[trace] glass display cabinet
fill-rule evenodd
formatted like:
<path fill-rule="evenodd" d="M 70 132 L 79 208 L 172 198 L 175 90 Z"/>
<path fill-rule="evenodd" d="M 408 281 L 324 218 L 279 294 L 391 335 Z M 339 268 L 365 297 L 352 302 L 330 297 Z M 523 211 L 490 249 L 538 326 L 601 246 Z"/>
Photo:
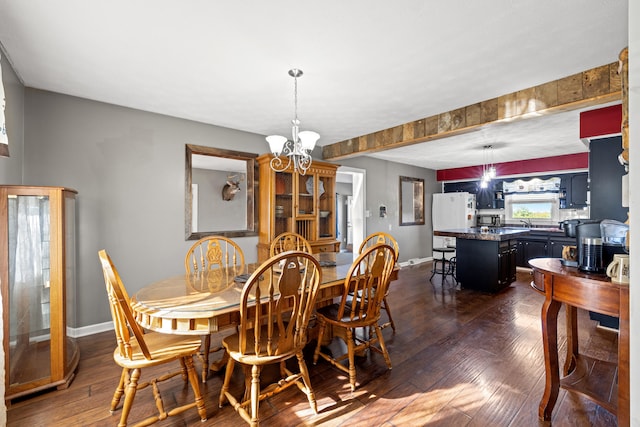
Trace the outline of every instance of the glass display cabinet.
<path fill-rule="evenodd" d="M 274 238 L 284 232 L 296 232 L 308 240 L 314 252 L 339 252 L 339 242 L 336 237 L 335 193 L 336 171 L 339 165 L 314 160 L 311 166 L 304 176 L 290 169 L 280 172 L 273 171 L 270 166 L 272 155 L 266 154 L 258 157 L 259 171 L 259 189 L 257 202 L 259 209 L 259 228 L 258 261 L 262 262 L 269 258 L 269 245 Z"/>
<path fill-rule="evenodd" d="M 79 351 L 74 339 L 67 336 L 67 326 L 75 324 L 76 248 L 76 190 L 58 187 L 0 186 L 0 246 L 0 277 L 3 306 L 5 369 L 5 401 L 10 404 L 12 399 L 51 387 L 66 388 L 73 379 L 79 360 Z"/>

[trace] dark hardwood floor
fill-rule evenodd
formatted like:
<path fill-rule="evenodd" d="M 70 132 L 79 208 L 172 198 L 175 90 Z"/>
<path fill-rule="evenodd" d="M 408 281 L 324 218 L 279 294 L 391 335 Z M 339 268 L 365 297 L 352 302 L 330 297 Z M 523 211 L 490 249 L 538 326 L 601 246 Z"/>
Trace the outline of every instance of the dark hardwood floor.
<path fill-rule="evenodd" d="M 301 425 L 348 426 L 529 426 L 552 425 L 538 420 L 537 412 L 545 381 L 541 337 L 540 314 L 543 297 L 529 288 L 530 274 L 526 271 L 518 271 L 518 281 L 496 296 L 473 291 L 456 289 L 448 281 L 443 288 L 436 275 L 433 284 L 428 281 L 432 264 L 425 263 L 403 268 L 388 298 L 398 331 L 394 336 L 390 327 L 383 330 L 394 368 L 388 371 L 382 356 L 375 353 L 357 360 L 358 389 L 351 394 L 346 376 L 321 360 L 315 367 L 309 361 L 312 383 L 318 403 L 318 415 L 313 414 L 304 395 L 295 386 L 261 403 L 260 412 L 263 425 L 284 427 Z M 8 415 L 9 426 L 116 426 L 121 411 L 111 416 L 107 410 L 121 371 L 112 360 L 115 341 L 113 332 L 80 338 L 81 358 L 76 378 L 67 390 L 54 390 L 11 403 Z M 615 416 L 581 396 L 561 390 L 553 415 L 552 426 L 613 426 L 617 424 Z M 223 374 L 212 374 L 203 388 L 209 420 L 201 424 L 196 412 L 192 410 L 156 424 L 163 426 L 235 426 L 245 424 L 229 405 L 218 409 L 218 398 Z M 617 333 L 596 327 L 585 311 L 579 310 L 580 351 L 602 359 L 616 361 Z M 179 376 L 160 385 L 165 405 L 169 408 L 193 396 Z M 130 420 L 134 422 L 153 413 L 155 407 L 150 388 L 138 392 Z M 559 345 L 563 353 L 566 345 L 564 322 L 559 322 Z M 241 394 L 242 376 L 238 370 L 233 375 L 237 390 Z"/>

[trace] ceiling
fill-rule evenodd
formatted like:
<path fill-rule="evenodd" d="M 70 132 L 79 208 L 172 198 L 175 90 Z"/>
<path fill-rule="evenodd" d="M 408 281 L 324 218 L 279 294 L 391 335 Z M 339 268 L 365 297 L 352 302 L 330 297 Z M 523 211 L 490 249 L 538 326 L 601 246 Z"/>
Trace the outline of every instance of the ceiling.
<path fill-rule="evenodd" d="M 260 134 L 290 134 L 290 122 L 293 117 L 293 80 L 286 72 L 295 66 L 305 72 L 298 82 L 298 113 L 302 128 L 320 132 L 322 146 L 448 111 L 616 61 L 618 53 L 627 45 L 627 0 L 541 0 L 524 2 L 512 0 L 465 1 L 461 0 L 366 0 L 307 2 L 288 0 L 211 1 L 131 0 L 96 1 L 74 0 L 0 0 L 0 42 L 7 57 L 26 86 Z M 568 112 L 498 126 L 447 139 L 376 153 L 375 157 L 437 169 L 483 164 L 482 145 L 493 144 L 495 162 L 573 153 L 587 150 L 578 137 L 578 112 Z"/>

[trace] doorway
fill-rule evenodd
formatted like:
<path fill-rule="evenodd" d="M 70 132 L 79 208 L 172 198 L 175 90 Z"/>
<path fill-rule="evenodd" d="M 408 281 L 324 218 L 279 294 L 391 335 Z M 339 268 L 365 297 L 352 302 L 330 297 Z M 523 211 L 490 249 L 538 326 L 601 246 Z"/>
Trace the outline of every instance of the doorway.
<path fill-rule="evenodd" d="M 340 242 L 340 252 L 339 257 L 352 260 L 354 251 L 357 251 L 365 237 L 365 220 L 366 170 L 342 166 L 337 169 L 336 184 L 336 225 L 337 237 Z"/>

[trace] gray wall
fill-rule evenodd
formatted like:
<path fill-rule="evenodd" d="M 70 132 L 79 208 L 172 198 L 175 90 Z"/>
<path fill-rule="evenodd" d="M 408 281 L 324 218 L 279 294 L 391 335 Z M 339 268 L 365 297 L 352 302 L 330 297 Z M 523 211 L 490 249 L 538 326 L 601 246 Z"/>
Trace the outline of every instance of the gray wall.
<path fill-rule="evenodd" d="M 0 184 L 11 185 L 17 185 L 22 184 L 23 150 L 24 142 L 24 116 L 23 114 L 25 98 L 23 85 L 18 78 L 3 52 L 0 52 L 2 57 L 1 61 L 2 69 L 2 78 L 5 94 L 5 116 L 9 141 L 9 158 L 0 157 Z"/>
<path fill-rule="evenodd" d="M 10 89 L 12 98 L 24 92 L 23 102 L 12 102 L 11 126 L 24 120 L 24 174 L 21 169 L 20 150 L 11 146 L 12 158 L 1 161 L 10 163 L 13 171 L 0 175 L 0 184 L 51 185 L 71 187 L 78 191 L 77 214 L 78 223 L 76 312 L 77 328 L 112 320 L 104 294 L 104 284 L 97 257 L 98 250 L 105 248 L 113 259 L 130 293 L 134 293 L 147 284 L 171 275 L 182 274 L 184 255 L 191 244 L 184 236 L 184 189 L 185 143 L 263 154 L 267 150 L 263 136 L 29 88 L 23 89 L 19 83 Z M 401 260 L 427 257 L 431 252 L 431 193 L 439 190 L 434 171 L 368 158 L 357 158 L 338 162 L 343 165 L 367 169 L 367 208 L 373 213 L 366 223 L 367 233 L 382 231 L 390 232 L 397 238 L 401 247 Z M 400 175 L 425 178 L 426 225 L 398 227 L 398 192 Z M 236 238 L 249 262 L 257 260 L 257 237 Z M 388 216 L 382 219 L 377 216 L 379 204 L 387 205 Z M 18 105 L 24 105 L 24 119 Z M 22 183 L 18 180 L 22 173 L 25 178 Z"/>
<path fill-rule="evenodd" d="M 76 318 L 79 327 L 111 320 L 104 292 L 104 283 L 97 256 L 98 249 L 105 249 L 109 252 L 131 294 L 149 283 L 171 275 L 181 274 L 184 269 L 184 254 L 193 242 L 185 240 L 184 230 L 185 144 L 230 148 L 235 150 L 258 153 L 265 151 L 266 145 L 262 136 L 53 93 L 27 88 L 25 94 L 25 184 L 66 186 L 78 190 L 78 276 Z M 257 260 L 257 237 L 236 239 L 249 262 Z"/>
<path fill-rule="evenodd" d="M 366 209 L 370 211 L 371 215 L 366 221 L 366 235 L 376 232 L 386 232 L 392 234 L 399 243 L 400 251 L 399 262 L 415 258 L 426 258 L 431 256 L 432 250 L 432 232 L 431 209 L 432 194 L 440 191 L 440 186 L 436 180 L 436 171 L 367 157 L 348 159 L 337 162 L 343 165 L 367 170 L 366 177 Z M 399 226 L 399 176 L 405 176 L 425 179 L 425 225 Z M 386 205 L 387 216 L 382 219 L 379 215 L 379 205 Z"/>

